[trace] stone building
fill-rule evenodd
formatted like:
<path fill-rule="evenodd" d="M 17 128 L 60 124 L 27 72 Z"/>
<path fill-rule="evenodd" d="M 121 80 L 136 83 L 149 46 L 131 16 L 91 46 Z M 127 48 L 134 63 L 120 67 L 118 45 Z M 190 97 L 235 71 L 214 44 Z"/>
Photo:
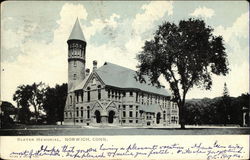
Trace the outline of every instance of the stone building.
<path fill-rule="evenodd" d="M 93 126 L 104 125 L 131 126 L 139 127 L 144 126 L 163 126 L 178 125 L 178 106 L 170 100 L 170 96 L 167 90 L 163 87 L 159 88 L 151 84 L 148 77 L 144 76 L 145 81 L 139 82 L 136 77 L 136 72 L 130 69 L 114 64 L 107 62 L 105 62 L 103 66 L 97 68 L 97 61 L 93 61 L 93 68 L 91 73 L 89 69 L 85 70 L 86 42 L 78 20 L 77 19 L 67 42 L 68 44 L 68 94 L 64 114 L 64 123 L 68 124 Z"/>

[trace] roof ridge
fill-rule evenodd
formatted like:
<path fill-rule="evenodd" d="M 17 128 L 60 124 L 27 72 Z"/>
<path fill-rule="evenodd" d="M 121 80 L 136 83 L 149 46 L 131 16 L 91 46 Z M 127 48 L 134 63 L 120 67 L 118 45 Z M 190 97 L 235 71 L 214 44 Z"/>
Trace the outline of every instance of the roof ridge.
<path fill-rule="evenodd" d="M 136 71 L 130 68 L 119 65 L 114 63 L 108 62 L 106 61 L 104 64 L 104 65 L 109 64 L 117 66 L 121 68 L 122 68 L 136 72 Z"/>

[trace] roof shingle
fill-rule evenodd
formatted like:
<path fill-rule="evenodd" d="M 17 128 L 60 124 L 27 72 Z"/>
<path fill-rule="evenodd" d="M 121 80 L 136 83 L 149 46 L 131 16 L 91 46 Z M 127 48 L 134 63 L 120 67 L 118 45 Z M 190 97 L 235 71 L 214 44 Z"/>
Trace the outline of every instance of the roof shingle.
<path fill-rule="evenodd" d="M 96 72 L 102 80 L 106 85 L 112 86 L 124 89 L 126 88 L 133 89 L 137 89 L 148 92 L 166 96 L 170 96 L 170 95 L 166 89 L 162 87 L 160 88 L 152 85 L 148 76 L 144 76 L 146 82 L 145 83 L 141 83 L 134 78 L 137 76 L 137 75 L 135 71 L 128 68 L 123 67 L 118 65 L 106 62 L 105 63 L 105 64 L 101 67 L 96 70 Z"/>

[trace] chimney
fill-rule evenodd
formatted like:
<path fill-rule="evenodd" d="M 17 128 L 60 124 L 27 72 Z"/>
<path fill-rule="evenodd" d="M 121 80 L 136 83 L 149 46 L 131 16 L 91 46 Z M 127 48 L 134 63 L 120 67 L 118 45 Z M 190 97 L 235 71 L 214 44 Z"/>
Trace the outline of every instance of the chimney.
<path fill-rule="evenodd" d="M 90 71 L 91 70 L 87 68 L 86 71 L 86 77 L 89 76 Z"/>
<path fill-rule="evenodd" d="M 94 72 L 97 68 L 97 61 L 95 59 L 93 62 L 93 70 Z"/>

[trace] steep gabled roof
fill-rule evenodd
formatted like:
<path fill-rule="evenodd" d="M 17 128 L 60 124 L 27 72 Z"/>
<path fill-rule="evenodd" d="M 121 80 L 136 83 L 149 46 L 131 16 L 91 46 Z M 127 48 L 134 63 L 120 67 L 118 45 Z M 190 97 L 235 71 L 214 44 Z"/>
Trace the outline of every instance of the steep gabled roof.
<path fill-rule="evenodd" d="M 105 85 L 111 86 L 123 89 L 137 89 L 143 91 L 152 93 L 165 96 L 170 96 L 169 92 L 164 88 L 160 88 L 152 85 L 149 78 L 150 77 L 144 76 L 145 82 L 140 83 L 140 82 L 135 79 L 136 75 L 137 75 L 135 71 L 118 65 L 107 62 L 106 61 L 104 65 L 93 72 L 87 77 L 78 85 L 72 90 L 70 91 L 83 89 L 86 84 L 87 83 L 89 78 L 91 78 L 93 74 L 97 74 L 97 75 Z"/>
<path fill-rule="evenodd" d="M 161 87 L 161 88 L 155 87 L 157 86 L 152 86 L 152 85 L 148 76 L 144 76 L 146 82 L 143 82 L 141 83 L 135 79 L 136 75 L 137 75 L 135 71 L 128 68 L 123 67 L 118 65 L 106 62 L 105 63 L 102 67 L 99 68 L 95 71 L 105 84 L 111 86 L 124 89 L 128 88 L 131 89 L 137 89 L 148 92 L 166 96 L 170 96 L 170 95 L 166 89 Z"/>
<path fill-rule="evenodd" d="M 68 40 L 81 40 L 85 42 L 86 42 L 85 38 L 82 31 L 78 18 L 77 18 L 73 28 L 69 37 Z"/>

